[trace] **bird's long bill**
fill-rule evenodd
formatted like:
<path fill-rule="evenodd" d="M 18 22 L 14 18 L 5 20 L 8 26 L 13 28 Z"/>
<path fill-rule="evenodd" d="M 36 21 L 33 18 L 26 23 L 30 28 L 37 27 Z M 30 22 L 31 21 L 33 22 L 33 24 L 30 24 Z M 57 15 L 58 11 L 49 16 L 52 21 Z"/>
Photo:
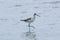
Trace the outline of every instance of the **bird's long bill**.
<path fill-rule="evenodd" d="M 39 15 L 36 16 L 41 17 Z"/>

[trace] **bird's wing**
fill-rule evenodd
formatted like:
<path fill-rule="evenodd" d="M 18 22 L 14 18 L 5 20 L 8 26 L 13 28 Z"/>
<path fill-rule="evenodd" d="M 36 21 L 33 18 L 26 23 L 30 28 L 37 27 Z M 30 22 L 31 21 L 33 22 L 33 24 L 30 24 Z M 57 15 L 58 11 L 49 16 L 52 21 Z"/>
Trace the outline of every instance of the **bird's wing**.
<path fill-rule="evenodd" d="M 32 19 L 30 18 L 28 18 L 26 19 L 20 21 L 27 21 Z"/>
<path fill-rule="evenodd" d="M 26 18 L 28 19 L 24 19 L 27 20 L 31 20 L 31 18 Z"/>

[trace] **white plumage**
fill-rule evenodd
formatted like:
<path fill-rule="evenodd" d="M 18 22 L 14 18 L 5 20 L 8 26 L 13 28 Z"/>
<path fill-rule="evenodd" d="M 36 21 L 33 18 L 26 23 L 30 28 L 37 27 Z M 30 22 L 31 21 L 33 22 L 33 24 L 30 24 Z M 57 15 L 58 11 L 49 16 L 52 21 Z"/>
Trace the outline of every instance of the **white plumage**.
<path fill-rule="evenodd" d="M 35 13 L 34 14 L 32 18 L 29 18 L 22 20 L 19 21 L 23 21 L 28 23 L 29 30 L 30 32 L 30 28 L 31 26 L 30 25 L 33 21 L 34 23 L 34 21 L 37 15 L 38 16 L 41 17 Z"/>

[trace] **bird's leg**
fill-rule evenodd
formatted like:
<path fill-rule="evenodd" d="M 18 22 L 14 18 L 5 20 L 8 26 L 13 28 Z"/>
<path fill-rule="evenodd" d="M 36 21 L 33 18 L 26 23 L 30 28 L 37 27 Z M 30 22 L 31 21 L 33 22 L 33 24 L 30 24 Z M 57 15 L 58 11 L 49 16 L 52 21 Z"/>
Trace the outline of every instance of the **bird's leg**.
<path fill-rule="evenodd" d="M 32 25 L 31 27 L 35 29 L 34 25 L 33 27 Z"/>
<path fill-rule="evenodd" d="M 30 23 L 28 24 L 29 30 L 30 33 Z"/>

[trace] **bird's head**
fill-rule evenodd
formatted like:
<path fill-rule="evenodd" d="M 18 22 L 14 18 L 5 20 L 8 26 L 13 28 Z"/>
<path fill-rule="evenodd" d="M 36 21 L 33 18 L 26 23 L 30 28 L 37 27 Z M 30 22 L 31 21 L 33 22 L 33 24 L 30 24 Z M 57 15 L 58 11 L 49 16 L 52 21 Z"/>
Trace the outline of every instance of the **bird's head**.
<path fill-rule="evenodd" d="M 35 13 L 34 12 L 34 16 L 36 16 L 41 17 Z"/>

